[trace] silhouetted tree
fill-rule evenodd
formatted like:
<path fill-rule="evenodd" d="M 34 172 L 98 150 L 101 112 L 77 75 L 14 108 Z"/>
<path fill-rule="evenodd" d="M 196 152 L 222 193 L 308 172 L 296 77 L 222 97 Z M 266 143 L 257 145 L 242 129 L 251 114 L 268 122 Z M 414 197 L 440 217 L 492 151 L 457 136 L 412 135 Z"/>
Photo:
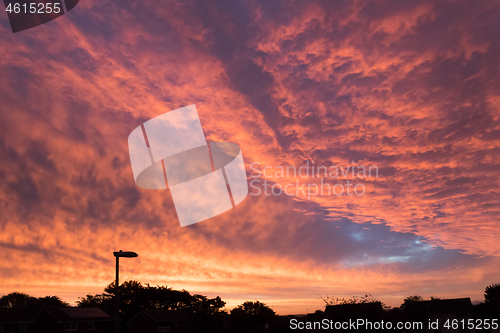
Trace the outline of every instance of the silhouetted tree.
<path fill-rule="evenodd" d="M 233 329 L 233 332 L 244 333 L 249 333 L 262 332 L 266 324 L 269 325 L 269 322 L 275 318 L 275 312 L 265 304 L 259 301 L 247 301 L 231 310 L 231 325 Z"/>
<path fill-rule="evenodd" d="M 373 296 L 368 294 L 362 297 L 354 296 L 351 298 L 343 298 L 331 296 L 326 296 L 322 298 L 326 305 L 326 306 L 331 305 L 357 304 L 366 303 L 372 303 L 379 302 L 379 301 L 372 297 Z"/>
<path fill-rule="evenodd" d="M 36 298 L 26 294 L 17 292 L 12 292 L 11 294 L 5 295 L 0 298 L 0 308 L 24 308 L 28 307 L 33 306 L 36 304 Z"/>
<path fill-rule="evenodd" d="M 162 286 L 152 286 L 148 284 L 143 285 L 139 281 L 126 281 L 119 286 L 120 300 L 120 313 L 126 321 L 142 310 L 153 309 L 179 310 L 194 314 L 202 314 L 211 315 L 219 313 L 226 303 L 219 297 L 211 299 L 201 295 L 191 295 L 187 290 L 176 290 Z M 92 295 L 88 295 L 77 302 L 79 307 L 105 307 L 110 310 L 114 309 L 115 303 L 114 299 L 115 287 L 114 282 L 105 287 L 103 294 Z"/>
<path fill-rule="evenodd" d="M 421 302 L 426 300 L 421 296 L 415 295 L 413 296 L 409 296 L 405 298 L 401 306 L 399 307 L 402 309 L 404 309 L 407 304 L 413 302 Z"/>
<path fill-rule="evenodd" d="M 38 298 L 22 293 L 17 292 L 13 292 L 0 298 L 0 308 L 40 308 L 46 306 L 54 306 L 65 307 L 70 305 L 63 301 L 57 296 L 47 296 Z"/>
<path fill-rule="evenodd" d="M 84 297 L 79 297 L 79 299 L 77 303 L 79 307 L 104 307 L 111 308 L 113 305 L 113 295 L 106 294 L 102 294 L 92 295 L 89 294 Z"/>
<path fill-rule="evenodd" d="M 371 295 L 369 294 L 364 295 L 366 296 L 357 297 L 359 296 L 354 296 L 351 298 L 343 298 L 331 296 L 327 296 L 321 298 L 325 303 L 325 307 L 328 306 L 339 305 L 352 304 L 375 303 L 381 303 L 382 307 L 387 310 L 391 308 L 390 307 L 376 299 Z"/>
<path fill-rule="evenodd" d="M 231 310 L 231 315 L 236 316 L 258 316 L 264 318 L 270 318 L 276 315 L 274 311 L 269 307 L 265 304 L 259 301 L 247 301 L 242 304 Z"/>
<path fill-rule="evenodd" d="M 485 302 L 498 310 L 500 310 L 500 284 L 496 283 L 498 284 L 493 284 L 486 287 L 484 292 Z"/>
<path fill-rule="evenodd" d="M 194 313 L 213 314 L 221 312 L 221 309 L 225 306 L 226 302 L 222 301 L 222 300 L 218 295 L 216 298 L 210 299 L 203 295 L 195 294 L 193 297 L 194 302 L 192 303 L 191 308 Z"/>
<path fill-rule="evenodd" d="M 46 297 L 41 297 L 36 300 L 37 305 L 42 307 L 47 306 L 66 307 L 70 305 L 66 302 L 65 302 L 57 296 L 44 296 Z"/>

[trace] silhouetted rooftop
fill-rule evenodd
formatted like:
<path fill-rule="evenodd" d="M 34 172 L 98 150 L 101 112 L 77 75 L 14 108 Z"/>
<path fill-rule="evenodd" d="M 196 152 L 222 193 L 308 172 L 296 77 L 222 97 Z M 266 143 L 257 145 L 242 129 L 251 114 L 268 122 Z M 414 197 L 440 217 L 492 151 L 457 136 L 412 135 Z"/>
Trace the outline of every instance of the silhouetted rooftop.
<path fill-rule="evenodd" d="M 112 319 L 109 315 L 102 310 L 98 308 L 90 308 L 83 307 L 79 308 L 63 307 L 45 307 L 39 312 L 46 311 L 59 322 L 75 321 L 75 319 L 86 319 L 103 320 L 107 320 Z"/>
<path fill-rule="evenodd" d="M 405 312 L 409 315 L 438 314 L 441 313 L 448 313 L 467 312 L 472 311 L 472 304 L 470 298 L 460 298 L 458 299 L 454 299 L 434 300 L 414 302 L 409 302 L 405 304 Z"/>

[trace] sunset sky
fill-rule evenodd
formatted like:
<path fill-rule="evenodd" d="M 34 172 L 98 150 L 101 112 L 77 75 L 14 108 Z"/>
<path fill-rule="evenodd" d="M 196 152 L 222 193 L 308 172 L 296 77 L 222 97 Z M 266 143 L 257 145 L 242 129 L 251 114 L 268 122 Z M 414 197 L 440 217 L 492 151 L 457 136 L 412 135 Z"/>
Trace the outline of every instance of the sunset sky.
<path fill-rule="evenodd" d="M 324 308 L 321 296 L 353 297 L 369 294 L 391 306 L 399 306 L 406 296 L 483 299 L 484 287 L 500 281 L 500 2 L 398 0 L 354 1 L 220 0 L 216 1 L 82 0 L 71 12 L 43 25 L 13 34 L 5 10 L 0 17 L 0 296 L 17 290 L 34 296 L 57 295 L 71 304 L 88 293 L 100 293 L 114 278 L 114 250 L 137 251 L 139 258 L 121 261 L 121 279 L 167 286 L 226 300 L 228 310 L 248 300 L 261 300 L 280 314 L 297 314 Z M 264 181 L 277 186 L 319 184 L 319 178 L 275 177 L 276 167 L 331 166 L 377 166 L 378 177 L 349 179 L 365 188 L 364 195 L 308 195 L 295 191 L 290 195 L 257 195 L 255 186 L 241 204 L 221 215 L 185 228 L 180 226 L 169 190 L 143 190 L 134 183 L 127 143 L 129 133 L 150 118 L 195 103 L 207 141 L 233 141 L 241 147 L 248 178 L 262 190 Z M 332 185 L 347 180 L 327 178 Z M 269 166 L 267 176 L 257 171 Z"/>

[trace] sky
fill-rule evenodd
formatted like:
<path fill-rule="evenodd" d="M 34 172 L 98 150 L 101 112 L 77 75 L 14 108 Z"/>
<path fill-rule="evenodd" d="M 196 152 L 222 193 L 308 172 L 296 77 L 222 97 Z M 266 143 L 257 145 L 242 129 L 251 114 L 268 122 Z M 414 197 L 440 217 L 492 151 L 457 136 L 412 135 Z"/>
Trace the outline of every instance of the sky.
<path fill-rule="evenodd" d="M 114 250 L 137 251 L 139 258 L 121 260 L 121 279 L 172 287 L 226 300 L 228 310 L 248 300 L 261 300 L 280 314 L 298 314 L 324 308 L 322 297 L 372 296 L 392 306 L 399 306 L 406 296 L 482 299 L 485 286 L 500 282 L 500 80 L 500 4 L 496 2 L 394 0 L 360 1 L 273 1 L 257 0 L 177 1 L 82 0 L 71 12 L 43 25 L 13 35 L 5 11 L 0 20 L 0 296 L 18 290 L 35 296 L 56 295 L 73 304 L 79 297 L 100 292 L 114 279 Z M 195 103 L 207 141 L 233 142 L 240 146 L 245 163 L 250 193 L 244 201 L 226 213 L 190 226 L 180 226 L 169 190 L 143 190 L 134 183 L 127 143 L 128 134 L 142 123 L 161 114 Z M 314 193 L 322 177 L 279 174 L 280 169 L 306 170 L 328 169 L 322 184 L 358 185 L 356 194 Z M 377 170 L 370 177 L 357 174 L 363 167 Z M 290 184 L 288 194 L 278 192 Z"/>

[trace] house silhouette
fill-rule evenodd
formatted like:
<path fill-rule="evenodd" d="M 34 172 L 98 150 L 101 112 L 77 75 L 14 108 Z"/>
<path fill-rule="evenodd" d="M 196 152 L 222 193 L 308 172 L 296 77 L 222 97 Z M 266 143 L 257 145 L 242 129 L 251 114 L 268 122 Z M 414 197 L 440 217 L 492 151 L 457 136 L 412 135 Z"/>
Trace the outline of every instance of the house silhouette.
<path fill-rule="evenodd" d="M 472 329 L 464 330 L 459 328 L 455 329 L 448 329 L 443 326 L 448 321 L 464 319 L 466 321 L 473 318 L 473 307 L 470 298 L 458 298 L 456 299 L 435 299 L 426 301 L 408 302 L 405 304 L 404 309 L 409 321 L 423 323 L 423 330 L 420 332 L 435 332 L 435 328 L 428 327 L 429 321 L 434 322 L 438 321 L 440 331 L 453 332 L 476 332 Z"/>
<path fill-rule="evenodd" d="M 102 310 L 98 308 L 74 307 L 44 307 L 34 317 L 37 329 L 36 333 L 81 333 L 85 332 L 100 333 L 112 333 L 114 326 L 114 321 L 112 317 Z"/>
<path fill-rule="evenodd" d="M 191 321 L 188 315 L 184 312 L 172 310 L 143 310 L 133 317 L 128 323 L 129 329 L 129 333 L 186 333 L 191 332 Z"/>

